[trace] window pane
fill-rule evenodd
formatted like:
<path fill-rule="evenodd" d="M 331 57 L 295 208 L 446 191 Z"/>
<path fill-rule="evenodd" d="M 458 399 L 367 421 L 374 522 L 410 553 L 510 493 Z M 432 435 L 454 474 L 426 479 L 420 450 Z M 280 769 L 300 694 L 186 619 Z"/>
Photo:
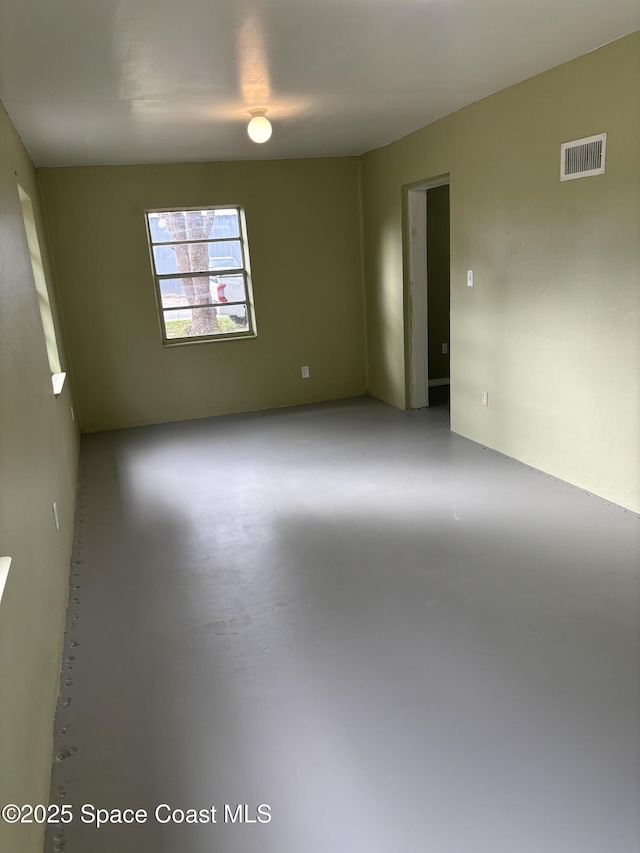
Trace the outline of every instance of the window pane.
<path fill-rule="evenodd" d="M 217 243 L 175 244 L 168 245 L 154 246 L 153 251 L 156 268 L 158 275 L 173 274 L 180 272 L 197 272 L 209 270 L 242 269 L 242 253 L 240 240 Z"/>
<path fill-rule="evenodd" d="M 246 302 L 245 284 L 243 275 L 218 275 L 210 277 L 211 296 L 213 301 L 217 303 L 238 302 Z"/>
<path fill-rule="evenodd" d="M 218 325 L 221 333 L 244 332 L 249 331 L 249 325 L 246 305 L 233 305 L 235 306 L 221 307 L 217 307 L 218 319 Z"/>
<path fill-rule="evenodd" d="M 167 339 L 194 338 L 203 336 L 222 335 L 249 331 L 248 316 L 246 304 L 241 306 L 232 306 L 234 313 L 221 315 L 222 308 L 185 308 L 163 312 Z"/>
<path fill-rule="evenodd" d="M 209 244 L 209 268 L 213 270 L 224 269 L 239 269 L 243 268 L 242 253 L 240 241 L 224 241 L 220 243 L 213 243 Z"/>
<path fill-rule="evenodd" d="M 214 216 L 209 235 L 209 239 L 218 239 L 228 237 L 232 238 L 240 236 L 240 232 L 238 210 L 218 210 L 214 211 Z"/>
<path fill-rule="evenodd" d="M 192 305 L 223 304 L 235 302 L 246 302 L 246 295 L 244 275 L 218 275 L 208 277 L 204 276 L 164 279 L 159 282 L 162 307 L 166 309 Z M 234 313 L 228 311 L 222 313 Z"/>
<path fill-rule="evenodd" d="M 179 306 L 210 304 L 217 301 L 217 284 L 215 280 L 205 276 L 179 278 L 160 280 L 159 285 L 162 304 L 162 308 L 173 308 Z"/>
<path fill-rule="evenodd" d="M 240 237 L 238 210 L 233 209 L 218 210 L 161 212 L 148 214 L 148 219 L 152 242 L 178 242 L 186 240 L 220 239 Z"/>
<path fill-rule="evenodd" d="M 172 274 L 182 272 L 205 272 L 209 267 L 209 246 L 214 244 L 202 243 L 162 246 L 154 246 L 153 250 L 156 270 L 159 275 Z"/>

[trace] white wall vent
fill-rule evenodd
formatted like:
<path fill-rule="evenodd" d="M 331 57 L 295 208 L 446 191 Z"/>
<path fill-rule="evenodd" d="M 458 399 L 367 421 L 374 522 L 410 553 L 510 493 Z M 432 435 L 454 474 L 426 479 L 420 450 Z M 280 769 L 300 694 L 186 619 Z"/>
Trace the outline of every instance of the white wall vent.
<path fill-rule="evenodd" d="M 561 144 L 561 181 L 601 174 L 605 173 L 606 133 L 604 133 Z"/>

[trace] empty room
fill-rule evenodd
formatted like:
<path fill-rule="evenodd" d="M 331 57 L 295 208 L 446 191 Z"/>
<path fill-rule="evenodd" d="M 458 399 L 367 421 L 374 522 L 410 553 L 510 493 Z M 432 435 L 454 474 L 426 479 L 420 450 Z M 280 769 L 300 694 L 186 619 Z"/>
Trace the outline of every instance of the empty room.
<path fill-rule="evenodd" d="M 622 853 L 640 853 L 640 6 L 633 0 L 514 3 L 498 0 L 174 2 L 5 0 L 0 10 L 0 853 Z"/>

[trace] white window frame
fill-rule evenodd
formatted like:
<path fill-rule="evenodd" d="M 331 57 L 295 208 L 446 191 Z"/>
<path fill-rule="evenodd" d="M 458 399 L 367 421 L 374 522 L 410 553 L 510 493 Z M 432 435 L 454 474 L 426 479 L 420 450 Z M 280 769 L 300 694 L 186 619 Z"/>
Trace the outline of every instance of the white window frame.
<path fill-rule="evenodd" d="M 219 204 L 206 206 L 162 208 L 146 209 L 144 213 L 159 323 L 163 346 L 168 347 L 243 339 L 257 337 L 257 332 L 251 278 L 245 213 L 242 206 L 235 204 Z M 185 304 L 184 308 L 189 309 L 201 307 L 214 308 L 238 305 L 246 306 L 248 330 L 235 332 L 221 332 L 211 335 L 202 335 L 179 338 L 167 338 L 164 316 L 165 308 L 162 301 L 161 282 L 172 279 L 204 277 L 211 277 L 213 271 L 193 272 L 182 272 L 166 274 L 157 272 L 153 247 L 177 245 L 177 242 L 184 244 L 208 243 L 206 244 L 239 242 L 242 264 L 241 268 L 218 269 L 215 274 L 230 274 L 243 276 L 246 301 L 242 302 L 209 303 L 198 306 Z M 167 240 L 155 242 L 152 238 L 149 218 L 149 214 L 166 214 L 193 211 L 237 210 L 240 233 L 237 237 L 211 238 L 181 241 Z M 182 310 L 178 305 L 175 310 Z"/>

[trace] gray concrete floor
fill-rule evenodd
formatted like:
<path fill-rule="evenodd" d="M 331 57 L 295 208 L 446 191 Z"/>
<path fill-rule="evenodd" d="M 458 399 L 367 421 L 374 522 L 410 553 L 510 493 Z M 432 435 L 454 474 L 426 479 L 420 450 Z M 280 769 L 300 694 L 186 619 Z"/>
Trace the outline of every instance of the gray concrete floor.
<path fill-rule="evenodd" d="M 82 439 L 82 472 L 51 801 L 72 805 L 76 817 L 62 832 L 50 831 L 46 849 L 74 853 L 493 853 L 639 853 L 639 674 L 640 520 L 635 515 L 448 432 L 447 408 L 404 413 L 365 397 L 341 402 L 90 435 Z M 148 810 L 148 822 L 135 826 L 82 824 L 81 805 Z M 216 824 L 160 824 L 152 815 L 158 803 L 182 810 L 218 808 Z M 224 805 L 246 804 L 252 819 L 259 803 L 271 806 L 271 823 L 224 823 Z"/>

